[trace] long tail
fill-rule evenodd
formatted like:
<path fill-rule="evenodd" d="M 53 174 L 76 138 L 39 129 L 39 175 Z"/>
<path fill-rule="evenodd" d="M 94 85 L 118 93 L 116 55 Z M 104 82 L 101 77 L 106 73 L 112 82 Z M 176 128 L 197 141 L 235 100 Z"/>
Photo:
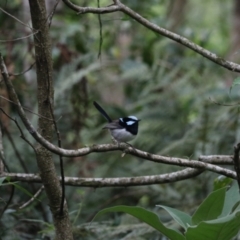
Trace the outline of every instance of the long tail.
<path fill-rule="evenodd" d="M 98 103 L 94 101 L 93 103 L 97 110 L 106 118 L 108 122 L 112 122 L 112 120 L 108 115 Z"/>

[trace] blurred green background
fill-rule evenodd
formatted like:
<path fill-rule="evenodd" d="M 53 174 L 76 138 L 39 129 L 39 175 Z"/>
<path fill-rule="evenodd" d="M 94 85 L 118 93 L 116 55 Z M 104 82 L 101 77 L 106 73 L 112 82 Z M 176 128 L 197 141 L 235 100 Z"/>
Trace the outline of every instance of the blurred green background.
<path fill-rule="evenodd" d="M 107 131 L 102 130 L 105 120 L 93 106 L 92 101 L 99 102 L 112 118 L 118 118 L 122 116 L 134 115 L 141 119 L 138 137 L 132 143 L 136 148 L 153 153 L 190 159 L 196 159 L 201 155 L 232 154 L 234 145 L 239 139 L 240 132 L 239 123 L 239 109 L 237 105 L 225 107 L 214 102 L 232 104 L 239 102 L 239 87 L 235 86 L 230 92 L 231 83 L 238 75 L 213 63 L 192 51 L 162 36 L 157 35 L 121 13 L 116 13 L 101 15 L 103 41 L 99 58 L 100 33 L 98 16 L 92 14 L 78 15 L 69 9 L 61 2 L 58 6 L 52 21 L 50 32 L 52 40 L 52 56 L 54 68 L 55 100 L 55 113 L 64 148 L 74 149 L 93 144 L 110 143 L 111 139 Z M 191 213 L 213 188 L 213 182 L 217 175 L 211 172 L 206 172 L 196 178 L 170 184 L 156 185 L 139 187 L 94 189 L 66 186 L 66 195 L 71 219 L 73 223 L 76 239 L 166 239 L 150 228 L 131 217 L 121 214 L 106 215 L 89 226 L 89 222 L 98 211 L 106 207 L 122 204 L 133 206 L 140 206 L 156 211 L 166 222 L 170 220 L 169 215 L 155 207 L 156 204 L 166 205 Z M 236 26 L 237 12 L 237 1 L 157 0 L 142 1 L 132 0 L 123 2 L 153 23 L 177 33 L 220 56 L 239 63 L 239 56 Z M 129 177 L 167 173 L 181 169 L 177 167 L 154 163 L 131 156 L 122 157 L 120 152 L 93 154 L 79 158 L 64 158 L 64 170 L 66 176 L 77 177 Z M 41 202 L 36 202 L 22 211 L 14 211 L 30 198 L 22 189 L 16 189 L 12 203 L 2 218 L 0 234 L 6 239 L 50 239 L 53 233 L 53 227 L 45 193 L 40 196 Z M 4 131 L 4 149 L 6 160 L 11 172 L 38 172 L 33 150 L 20 138 L 20 134 L 14 123 L 1 114 Z M 34 49 L 32 37 L 20 41 L 0 42 L 0 50 L 5 58 L 10 73 L 18 73 L 29 67 L 34 61 Z M 35 66 L 25 74 L 12 79 L 23 105 L 37 113 L 36 82 Z M 31 33 L 29 29 L 0 11 L 0 40 L 9 40 L 25 36 Z M 13 0 L 0 2 L 0 7 L 25 23 L 30 24 L 28 1 Z M 2 99 L 0 104 L 12 116 L 20 121 L 13 106 Z M 9 196 L 10 188 L 1 187 L 0 205 L 2 208 Z M 33 194 L 41 186 L 18 182 L 20 186 Z M 75 3 L 84 6 L 97 6 L 97 1 L 79 1 Z M 37 127 L 37 115 L 27 114 L 33 124 Z M 52 11 L 55 1 L 47 1 L 48 13 Z M 108 6 L 112 1 L 100 1 L 101 6 Z M 1 84 L 1 95 L 7 97 L 3 84 Z M 55 162 L 59 172 L 59 160 L 55 155 Z M 16 155 L 17 150 L 24 163 Z M 34 142 L 25 130 L 26 135 Z M 13 142 L 16 147 L 14 151 Z"/>

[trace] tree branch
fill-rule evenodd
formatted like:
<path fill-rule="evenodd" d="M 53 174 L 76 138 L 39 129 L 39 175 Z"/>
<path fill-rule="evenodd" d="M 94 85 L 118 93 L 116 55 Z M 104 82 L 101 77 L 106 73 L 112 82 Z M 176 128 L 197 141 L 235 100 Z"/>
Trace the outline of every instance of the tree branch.
<path fill-rule="evenodd" d="M 36 200 L 39 195 L 41 194 L 44 189 L 44 186 L 42 185 L 39 190 L 35 193 L 33 197 L 26 202 L 17 209 L 20 210 L 27 207 Z"/>
<path fill-rule="evenodd" d="M 204 57 L 212 61 L 221 66 L 234 72 L 240 72 L 240 65 L 230 61 L 228 61 L 207 50 L 196 44 L 190 41 L 186 38 L 156 25 L 156 24 L 152 23 L 142 16 L 123 4 L 118 0 L 114 0 L 114 5 L 107 7 L 101 8 L 85 7 L 81 7 L 76 5 L 72 3 L 68 0 L 62 0 L 68 7 L 77 12 L 83 14 L 87 13 L 100 14 L 110 13 L 112 12 L 121 11 L 147 28 L 161 35 L 171 39 L 174 41 L 179 43 L 184 46 L 198 53 Z"/>
<path fill-rule="evenodd" d="M 201 156 L 197 159 L 200 161 L 202 161 L 206 163 L 210 163 L 216 165 L 233 165 L 233 156 L 227 155 L 209 155 L 207 156 Z"/>
<path fill-rule="evenodd" d="M 77 5 L 76 5 L 71 2 L 67 0 L 63 0 L 63 1 L 68 7 L 77 12 L 80 14 L 88 13 L 103 14 L 110 13 L 118 11 L 122 10 L 121 9 L 120 7 L 114 4 L 107 7 L 96 8 L 92 7 L 81 7 Z"/>
<path fill-rule="evenodd" d="M 32 31 L 36 31 L 36 30 L 32 28 L 28 25 L 23 22 L 19 19 L 9 13 L 2 8 L 0 6 L 0 10 L 15 20 L 24 26 L 32 30 Z"/>
<path fill-rule="evenodd" d="M 147 185 L 160 184 L 174 182 L 183 180 L 197 176 L 203 172 L 203 170 L 188 168 L 186 169 L 170 173 L 157 175 L 147 176 L 133 177 L 111 178 L 85 178 L 69 177 L 65 177 L 65 185 L 71 186 L 88 187 L 98 188 L 103 187 L 112 187 L 116 186 L 120 187 L 137 186 Z M 16 173 L 5 173 L 0 177 L 10 177 L 12 182 L 13 181 L 30 182 L 41 183 L 41 179 L 39 175 L 34 174 Z M 59 177 L 59 181 L 61 181 L 61 177 Z M 234 179 L 237 176 L 235 175 Z"/>

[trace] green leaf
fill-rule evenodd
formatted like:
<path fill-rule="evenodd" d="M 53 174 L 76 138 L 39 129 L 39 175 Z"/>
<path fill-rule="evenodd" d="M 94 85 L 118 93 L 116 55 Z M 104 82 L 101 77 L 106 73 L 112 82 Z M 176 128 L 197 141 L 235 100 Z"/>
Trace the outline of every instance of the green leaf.
<path fill-rule="evenodd" d="M 3 181 L 7 178 L 5 177 L 1 177 L 0 180 L 0 185 L 2 185 Z"/>
<path fill-rule="evenodd" d="M 233 179 L 226 177 L 222 175 L 218 176 L 214 181 L 214 191 L 224 187 L 230 186 L 233 181 Z"/>
<path fill-rule="evenodd" d="M 205 221 L 215 219 L 222 213 L 222 211 L 224 203 L 226 188 L 227 187 L 223 188 L 222 188 L 211 193 L 202 203 L 198 208 L 192 217 L 192 223 L 195 225 L 199 224 L 201 221 Z"/>
<path fill-rule="evenodd" d="M 190 225 L 192 224 L 191 217 L 187 214 L 183 212 L 173 208 L 168 207 L 161 205 L 157 205 L 155 206 L 161 207 L 167 211 L 173 218 L 176 221 L 186 230 L 189 226 Z"/>
<path fill-rule="evenodd" d="M 184 237 L 179 231 L 172 228 L 165 227 L 161 221 L 160 221 L 158 216 L 154 213 L 143 208 L 139 207 L 133 207 L 125 206 L 121 205 L 123 206 L 118 206 L 104 209 L 97 213 L 94 218 L 98 217 L 106 213 L 113 212 L 122 212 L 127 213 L 135 217 L 151 226 L 155 229 L 157 230 L 167 237 L 172 240 L 182 240 L 186 239 Z"/>
<path fill-rule="evenodd" d="M 233 87 L 237 85 L 240 85 L 240 77 L 238 77 L 235 79 L 234 80 L 230 88 L 229 93 L 230 94 Z"/>
<path fill-rule="evenodd" d="M 240 212 L 239 212 L 232 214 L 225 217 L 209 221 L 205 221 L 196 226 L 193 226 L 189 227 L 186 233 L 186 239 L 189 240 L 201 240 L 205 239 L 218 240 L 229 240 L 236 236 L 239 231 Z"/>
<path fill-rule="evenodd" d="M 224 217 L 232 212 L 234 206 L 240 201 L 240 197 L 238 187 L 237 181 L 233 181 L 233 184 L 230 189 L 226 192 L 224 204 L 222 212 L 220 216 Z"/>

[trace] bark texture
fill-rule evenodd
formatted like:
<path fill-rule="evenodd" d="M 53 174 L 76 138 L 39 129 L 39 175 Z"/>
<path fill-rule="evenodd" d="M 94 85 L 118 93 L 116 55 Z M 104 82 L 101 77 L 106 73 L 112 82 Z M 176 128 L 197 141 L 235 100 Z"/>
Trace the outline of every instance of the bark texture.
<path fill-rule="evenodd" d="M 168 28 L 172 31 L 176 31 L 176 30 L 183 22 L 185 18 L 185 12 L 187 4 L 187 0 L 182 0 L 174 1 L 176 0 L 171 0 L 169 3 L 168 12 L 167 16 L 169 21 L 169 26 Z"/>
<path fill-rule="evenodd" d="M 234 59 L 235 61 L 239 61 L 240 57 L 239 53 L 240 45 L 240 31 L 239 33 L 240 25 L 240 1 L 238 0 L 234 0 L 233 10 L 232 19 L 231 39 L 231 49 L 230 47 L 229 57 L 230 59 Z"/>
<path fill-rule="evenodd" d="M 38 103 L 38 113 L 46 118 L 39 118 L 38 125 L 39 131 L 43 137 L 49 141 L 52 141 L 53 129 L 53 122 L 47 119 L 52 119 L 51 109 L 53 109 L 53 96 L 54 92 L 53 87 L 52 70 L 51 47 L 51 43 L 49 35 L 49 30 L 46 9 L 45 0 L 29 0 L 30 9 L 33 28 L 39 32 L 34 35 L 36 67 L 38 91 L 37 95 Z M 73 239 L 71 226 L 68 214 L 67 205 L 65 204 L 63 216 L 60 216 L 61 190 L 59 181 L 53 161 L 51 152 L 39 144 L 36 149 L 37 157 L 37 162 L 41 178 L 45 188 L 47 196 L 49 200 L 49 204 L 53 217 L 56 233 L 56 239 L 60 240 L 60 239 L 64 240 Z"/>

